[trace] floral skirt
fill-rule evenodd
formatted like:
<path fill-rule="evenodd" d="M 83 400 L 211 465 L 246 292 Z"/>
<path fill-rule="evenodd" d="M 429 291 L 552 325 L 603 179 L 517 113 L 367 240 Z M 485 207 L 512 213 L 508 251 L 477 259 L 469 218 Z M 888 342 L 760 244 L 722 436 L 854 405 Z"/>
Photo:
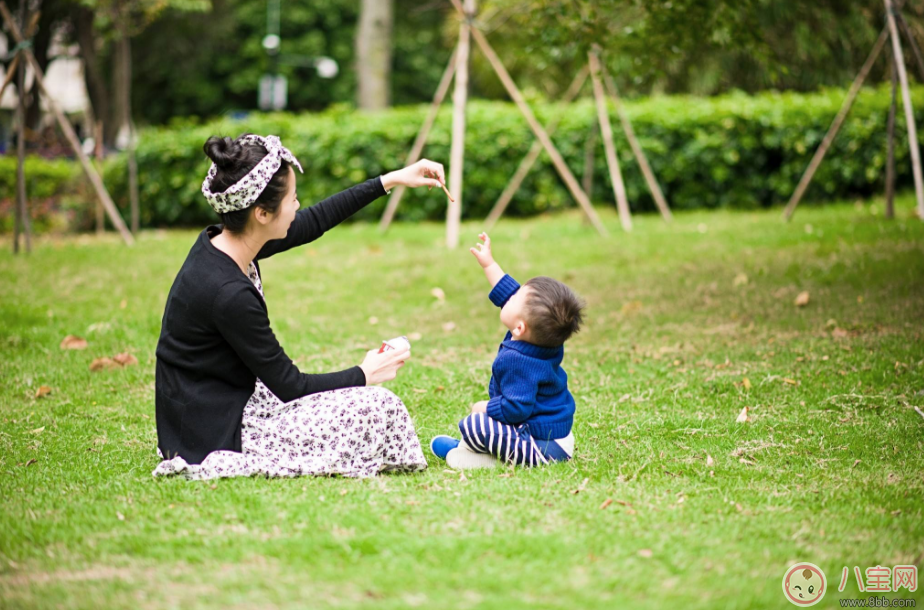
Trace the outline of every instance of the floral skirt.
<path fill-rule="evenodd" d="M 379 387 L 356 387 L 312 394 L 284 404 L 258 379 L 255 390 L 244 410 L 242 426 L 242 452 L 222 450 L 210 453 L 200 464 L 188 464 L 181 456 L 162 461 L 153 472 L 154 476 L 179 476 L 193 480 L 260 475 L 276 477 L 292 477 L 304 475 L 340 475 L 348 477 L 370 477 L 384 471 L 414 472 L 424 470 L 426 463 L 413 423 L 403 402 L 392 391 Z"/>

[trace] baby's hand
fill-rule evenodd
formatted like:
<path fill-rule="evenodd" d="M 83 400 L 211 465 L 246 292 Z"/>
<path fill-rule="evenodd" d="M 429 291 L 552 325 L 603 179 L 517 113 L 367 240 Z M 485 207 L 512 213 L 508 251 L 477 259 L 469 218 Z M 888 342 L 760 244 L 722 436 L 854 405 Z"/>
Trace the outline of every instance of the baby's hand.
<path fill-rule="evenodd" d="M 486 268 L 493 264 L 494 262 L 491 246 L 491 239 L 487 234 L 483 232 L 479 236 L 483 243 L 478 244 L 474 247 L 470 248 L 470 252 L 475 256 L 482 268 Z"/>
<path fill-rule="evenodd" d="M 471 413 L 486 413 L 486 409 L 489 401 L 480 401 L 473 404 L 471 408 Z"/>

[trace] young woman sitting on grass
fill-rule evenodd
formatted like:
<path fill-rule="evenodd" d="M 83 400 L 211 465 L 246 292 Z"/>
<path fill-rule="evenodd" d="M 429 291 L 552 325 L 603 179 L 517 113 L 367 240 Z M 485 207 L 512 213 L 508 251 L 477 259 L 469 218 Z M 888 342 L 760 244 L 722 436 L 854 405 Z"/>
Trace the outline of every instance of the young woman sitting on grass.
<path fill-rule="evenodd" d="M 163 459 L 153 472 L 154 476 L 178 475 L 191 479 L 257 475 L 276 476 L 322 475 L 371 476 L 386 470 L 417 471 L 427 467 L 412 421 L 403 402 L 389 390 L 374 386 L 394 378 L 411 351 L 368 352 L 361 364 L 345 370 L 320 374 L 303 374 L 283 351 L 270 326 L 258 261 L 314 240 L 394 187 L 442 186 L 445 175 L 441 164 L 424 160 L 403 169 L 373 178 L 300 211 L 294 168 L 303 169 L 277 137 L 245 134 L 236 139 L 211 137 L 203 148 L 213 162 L 201 190 L 223 223 L 205 228 L 196 240 L 169 291 L 156 352 L 156 417 L 159 453 Z"/>

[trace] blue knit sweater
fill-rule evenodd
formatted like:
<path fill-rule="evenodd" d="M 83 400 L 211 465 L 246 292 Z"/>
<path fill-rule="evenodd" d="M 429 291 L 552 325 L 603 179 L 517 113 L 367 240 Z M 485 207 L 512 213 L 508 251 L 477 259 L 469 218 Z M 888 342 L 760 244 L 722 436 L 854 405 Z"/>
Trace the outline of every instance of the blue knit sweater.
<path fill-rule="evenodd" d="M 509 330 L 492 365 L 487 413 L 492 419 L 514 426 L 527 425 L 529 433 L 535 438 L 543 440 L 565 438 L 571 431 L 576 402 L 567 387 L 567 375 L 560 365 L 563 357 L 563 346 L 553 347 L 544 347 L 513 339 Z M 494 287 L 489 296 L 494 305 L 501 308 L 521 287 L 511 276 L 505 275 Z"/>

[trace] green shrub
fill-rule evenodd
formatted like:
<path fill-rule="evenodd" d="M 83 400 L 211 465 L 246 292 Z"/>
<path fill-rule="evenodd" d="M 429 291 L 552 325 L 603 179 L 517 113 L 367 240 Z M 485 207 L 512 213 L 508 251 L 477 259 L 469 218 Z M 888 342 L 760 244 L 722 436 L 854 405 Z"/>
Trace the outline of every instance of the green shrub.
<path fill-rule="evenodd" d="M 843 101 L 844 90 L 828 90 L 812 94 L 768 93 L 752 96 L 733 94 L 712 98 L 678 96 L 650 98 L 626 103 L 626 109 L 670 205 L 675 209 L 728 207 L 755 208 L 786 202 Z M 168 127 L 143 130 L 138 150 L 143 226 L 201 225 L 216 220 L 199 190 L 209 163 L 201 148 L 209 135 L 238 135 L 243 132 L 278 134 L 306 168 L 297 188 L 305 206 L 363 180 L 402 166 L 428 107 L 414 105 L 371 114 L 334 107 L 319 114 L 253 114 L 242 120 L 224 118 L 206 123 L 178 122 Z M 533 142 L 534 137 L 514 104 L 476 101 L 468 106 L 463 214 L 467 219 L 486 216 Z M 863 90 L 805 198 L 816 201 L 873 194 L 883 191 L 889 90 L 883 88 Z M 586 99 L 569 106 L 539 104 L 533 108 L 543 125 L 558 114 L 563 118 L 553 139 L 577 178 L 583 173 L 585 142 L 597 123 L 593 101 Z M 544 152 L 506 211 L 513 216 L 529 215 L 575 205 Z M 656 209 L 612 108 L 617 150 L 633 211 Z M 439 219 L 445 214 L 445 196 L 418 188 L 407 193 L 397 214 L 406 220 Z M 448 165 L 452 107 L 445 105 L 434 126 L 423 155 Z M 592 198 L 599 205 L 614 204 L 601 138 L 597 137 Z M 127 208 L 127 174 L 124 156 L 107 161 L 106 182 L 121 208 Z M 896 151 L 898 188 L 912 185 L 906 133 L 899 108 Z M 384 197 L 356 215 L 364 219 L 378 219 L 387 201 Z M 918 120 L 924 117 L 924 87 L 912 91 Z M 0 189 L 10 188 L 4 179 Z"/>
<path fill-rule="evenodd" d="M 29 155 L 26 159 L 24 171 L 26 182 L 26 191 L 34 230 L 39 232 L 54 228 L 65 228 L 71 225 L 72 213 L 68 211 L 68 203 L 75 193 L 76 177 L 81 170 L 75 162 L 62 159 L 50 160 Z M 17 159 L 15 155 L 2 155 L 0 159 L 0 232 L 11 232 L 14 226 L 14 213 L 16 202 L 16 187 Z"/>

